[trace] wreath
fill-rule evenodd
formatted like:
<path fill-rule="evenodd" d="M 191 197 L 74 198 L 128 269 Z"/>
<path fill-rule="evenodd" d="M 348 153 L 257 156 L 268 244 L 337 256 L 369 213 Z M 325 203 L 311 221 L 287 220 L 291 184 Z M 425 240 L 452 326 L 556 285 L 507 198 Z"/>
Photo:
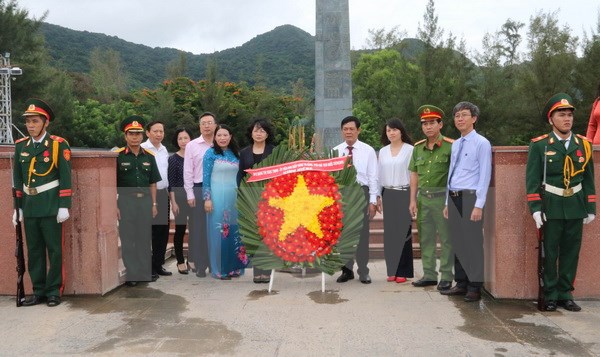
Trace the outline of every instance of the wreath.
<path fill-rule="evenodd" d="M 244 178 L 239 187 L 237 206 L 239 213 L 238 220 L 241 238 L 248 253 L 252 256 L 252 264 L 263 269 L 278 269 L 292 267 L 307 267 L 316 268 L 331 275 L 338 271 L 354 255 L 359 238 L 364 216 L 365 197 L 362 189 L 356 181 L 356 171 L 352 165 L 344 165 L 343 169 L 336 171 L 304 171 L 285 173 L 267 180 L 248 182 L 249 177 Z M 252 168 L 264 168 L 302 160 L 318 160 L 332 158 L 331 154 L 321 157 L 304 149 L 296 150 L 283 146 L 278 146 L 267 158 Z"/>

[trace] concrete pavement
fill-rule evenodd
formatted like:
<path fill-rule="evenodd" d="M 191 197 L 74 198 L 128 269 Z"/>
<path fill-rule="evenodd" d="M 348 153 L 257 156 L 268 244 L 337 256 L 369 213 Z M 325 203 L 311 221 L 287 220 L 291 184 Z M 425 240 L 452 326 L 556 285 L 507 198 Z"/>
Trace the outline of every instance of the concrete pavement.
<path fill-rule="evenodd" d="M 370 262 L 372 285 L 363 285 L 357 279 L 343 284 L 336 284 L 335 277 L 326 276 L 326 293 L 321 293 L 321 274 L 277 273 L 272 293 L 267 292 L 268 284 L 253 284 L 251 270 L 240 278 L 226 281 L 177 274 L 175 262 L 172 258 L 166 265 L 175 275 L 133 287 L 123 286 L 104 296 L 65 296 L 60 307 L 50 308 L 44 305 L 16 308 L 14 297 L 0 296 L 2 339 L 0 350 L 1 356 L 24 355 L 87 355 L 114 356 L 129 355 L 178 356 L 219 355 L 250 356 L 422 356 L 442 355 L 451 356 L 600 356 L 600 301 L 578 301 L 584 310 L 575 314 L 561 309 L 553 313 L 539 313 L 531 301 L 497 301 L 486 295 L 480 303 L 464 303 L 461 297 L 441 296 L 434 287 L 416 288 L 409 283 L 399 284 L 385 282 L 385 264 L 381 259 Z M 421 271 L 420 260 L 415 260 L 416 273 Z"/>

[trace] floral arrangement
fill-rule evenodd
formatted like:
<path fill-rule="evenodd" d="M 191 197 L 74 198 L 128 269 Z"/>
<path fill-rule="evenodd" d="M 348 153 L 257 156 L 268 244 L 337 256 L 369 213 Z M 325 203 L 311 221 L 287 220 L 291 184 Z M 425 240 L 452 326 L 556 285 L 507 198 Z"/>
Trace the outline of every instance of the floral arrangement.
<path fill-rule="evenodd" d="M 283 174 L 264 180 L 249 182 L 249 178 L 245 178 L 240 186 L 238 194 L 238 204 L 240 232 L 241 238 L 254 265 L 264 269 L 276 269 L 293 266 L 314 267 L 332 275 L 354 255 L 362 226 L 363 208 L 366 203 L 362 189 L 356 182 L 356 172 L 353 166 L 344 164 L 341 170 L 332 171 L 304 170 Z M 287 163 L 314 161 L 330 158 L 332 156 L 321 157 L 304 149 L 279 146 L 268 157 L 255 167 L 267 169 Z"/>

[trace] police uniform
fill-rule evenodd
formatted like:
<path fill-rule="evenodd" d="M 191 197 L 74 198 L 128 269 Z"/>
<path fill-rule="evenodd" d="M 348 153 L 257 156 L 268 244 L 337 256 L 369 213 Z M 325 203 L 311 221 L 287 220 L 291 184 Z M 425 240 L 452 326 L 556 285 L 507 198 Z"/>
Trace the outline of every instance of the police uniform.
<path fill-rule="evenodd" d="M 573 284 L 576 274 L 584 220 L 595 213 L 595 196 L 592 150 L 591 144 L 585 137 L 571 133 L 567 145 L 553 132 L 532 139 L 530 144 L 526 172 L 526 187 L 528 204 L 531 212 L 544 212 L 546 221 L 543 226 L 545 240 L 544 244 L 545 260 L 543 278 L 546 309 L 550 311 L 556 309 L 556 304 L 572 311 L 580 311 L 579 307 L 572 302 Z M 571 97 L 560 92 L 549 100 L 544 110 L 544 120 L 549 120 L 553 111 L 560 109 L 574 109 Z M 541 188 L 545 180 L 545 188 Z"/>
<path fill-rule="evenodd" d="M 437 140 L 430 150 L 427 144 L 427 138 L 415 143 L 409 168 L 411 172 L 417 173 L 418 177 L 417 213 L 417 223 L 424 275 L 422 279 L 412 283 L 417 286 L 437 285 L 438 276 L 436 269 L 436 236 L 438 236 L 441 244 L 440 265 L 441 280 L 439 286 L 440 290 L 450 288 L 453 277 L 453 267 L 452 250 L 448 235 L 448 224 L 442 213 L 445 203 L 445 197 L 451 150 L 453 140 L 440 134 Z M 444 114 L 442 110 L 432 105 L 423 105 L 418 111 L 421 122 L 432 120 L 441 120 Z"/>
<path fill-rule="evenodd" d="M 69 217 L 67 209 L 71 207 L 71 153 L 69 145 L 65 139 L 46 133 L 38 143 L 31 137 L 22 138 L 15 143 L 14 181 L 17 199 L 15 208 L 22 209 L 28 254 L 28 268 L 32 283 L 34 296 L 29 301 L 25 301 L 24 306 L 34 305 L 47 300 L 49 306 L 59 305 L 63 287 L 62 251 L 63 237 L 62 221 L 58 222 L 59 208 L 67 213 L 65 219 Z M 49 105 L 38 99 L 29 99 L 27 103 L 27 109 L 23 116 L 40 116 L 51 122 L 55 115 Z"/>
<path fill-rule="evenodd" d="M 117 149 L 117 178 L 118 206 L 120 214 L 119 231 L 121 242 L 123 262 L 127 271 L 127 282 L 152 281 L 151 253 L 152 199 L 149 186 L 161 180 L 157 165 L 152 152 L 141 147 L 137 156 L 128 146 Z M 144 132 L 144 118 L 137 116 L 132 116 L 125 119 L 121 124 L 121 129 L 124 133 L 130 132 Z"/>

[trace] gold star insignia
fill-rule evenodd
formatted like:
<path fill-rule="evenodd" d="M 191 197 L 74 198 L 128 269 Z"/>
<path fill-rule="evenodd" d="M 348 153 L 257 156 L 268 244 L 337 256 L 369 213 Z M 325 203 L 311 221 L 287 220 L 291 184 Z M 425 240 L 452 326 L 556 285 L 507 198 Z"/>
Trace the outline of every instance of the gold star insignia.
<path fill-rule="evenodd" d="M 312 232 L 319 238 L 323 238 L 323 234 L 318 216 L 321 211 L 335 202 L 333 198 L 324 195 L 310 194 L 303 175 L 299 175 L 298 180 L 291 195 L 284 198 L 269 198 L 269 205 L 281 209 L 284 213 L 284 219 L 279 234 L 279 240 L 284 241 L 287 235 L 293 232 L 301 226 L 305 227 L 306 230 Z"/>

